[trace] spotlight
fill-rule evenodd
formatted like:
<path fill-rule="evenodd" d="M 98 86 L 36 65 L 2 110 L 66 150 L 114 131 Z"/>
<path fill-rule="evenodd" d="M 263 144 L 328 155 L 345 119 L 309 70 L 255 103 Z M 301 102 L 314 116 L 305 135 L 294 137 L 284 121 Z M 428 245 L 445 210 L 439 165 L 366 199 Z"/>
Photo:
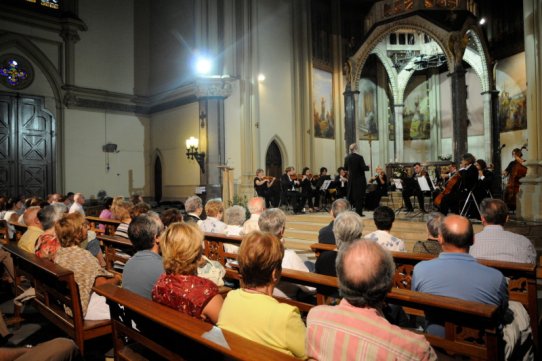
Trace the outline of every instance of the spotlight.
<path fill-rule="evenodd" d="M 266 78 L 264 74 L 262 73 L 260 73 L 257 78 L 259 82 L 261 82 L 265 81 Z"/>
<path fill-rule="evenodd" d="M 479 21 L 479 25 L 484 25 L 486 22 L 486 18 L 482 17 Z"/>
<path fill-rule="evenodd" d="M 212 61 L 206 58 L 201 57 L 196 60 L 196 72 L 203 75 L 209 74 L 212 68 Z"/>

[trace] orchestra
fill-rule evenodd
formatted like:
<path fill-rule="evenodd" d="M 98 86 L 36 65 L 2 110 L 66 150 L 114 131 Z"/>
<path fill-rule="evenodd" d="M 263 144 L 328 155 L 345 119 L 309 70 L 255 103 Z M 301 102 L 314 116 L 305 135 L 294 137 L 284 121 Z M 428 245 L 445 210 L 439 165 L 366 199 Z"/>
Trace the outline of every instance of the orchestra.
<path fill-rule="evenodd" d="M 437 165 L 433 180 L 419 162 L 413 164 L 411 177 L 402 172 L 401 178 L 403 204 L 407 212 L 413 211 L 411 197 L 416 196 L 421 211 L 427 213 L 423 197 L 428 194 L 433 196 L 433 202 L 429 203 L 442 214 L 454 213 L 459 214 L 467 201 L 481 202 L 485 198 L 494 196 L 493 187 L 495 183 L 495 175 L 484 159 L 477 159 L 469 152 L 462 156 L 459 170 L 455 162 L 445 166 Z M 335 176 L 329 175 L 327 167 L 321 167 L 318 175 L 313 175 L 310 167 L 303 167 L 301 174 L 297 174 L 295 167 L 287 167 L 279 179 L 265 175 L 263 169 L 258 169 L 254 181 L 254 188 L 258 196 L 265 198 L 267 207 L 277 207 L 280 203 L 292 205 L 294 213 L 304 213 L 306 209 L 311 212 L 320 210 L 320 206 L 324 207 L 335 199 L 347 197 L 349 179 L 347 170 L 343 167 L 339 167 Z M 514 158 L 503 173 L 509 179 L 504 193 L 504 199 L 511 211 L 515 209 L 515 200 L 519 186 L 519 179 L 525 176 L 526 168 L 523 164 L 521 149 L 515 148 L 512 154 Z M 382 197 L 388 195 L 389 182 L 385 171 L 381 166 L 377 166 L 374 173 L 368 180 L 368 187 L 364 195 L 364 209 L 373 210 L 380 205 Z M 428 191 L 425 186 L 422 177 L 427 181 Z M 471 217 L 478 217 L 472 214 L 466 214 Z M 421 181 L 424 192 L 420 186 Z"/>

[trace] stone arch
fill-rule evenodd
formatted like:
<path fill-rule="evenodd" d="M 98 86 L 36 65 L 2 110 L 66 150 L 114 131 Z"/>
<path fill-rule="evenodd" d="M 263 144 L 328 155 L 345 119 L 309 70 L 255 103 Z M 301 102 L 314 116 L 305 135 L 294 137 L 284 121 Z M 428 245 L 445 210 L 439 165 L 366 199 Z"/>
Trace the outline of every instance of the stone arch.
<path fill-rule="evenodd" d="M 152 154 L 153 174 L 152 179 L 153 181 L 152 188 L 154 192 L 155 200 L 159 203 L 161 199 L 163 194 L 163 176 L 166 165 L 164 161 L 164 158 L 160 149 L 156 148 Z M 160 175 L 156 174 L 161 171 Z"/>
<path fill-rule="evenodd" d="M 274 176 L 280 176 L 283 170 L 287 163 L 286 148 L 280 137 L 276 136 L 272 137 L 267 145 L 265 153 L 265 165 L 267 174 Z M 278 159 L 271 159 L 268 157 L 278 157 Z M 276 150 L 277 154 L 272 154 L 269 152 L 275 152 L 274 149 Z M 269 162 L 277 162 L 272 164 Z"/>

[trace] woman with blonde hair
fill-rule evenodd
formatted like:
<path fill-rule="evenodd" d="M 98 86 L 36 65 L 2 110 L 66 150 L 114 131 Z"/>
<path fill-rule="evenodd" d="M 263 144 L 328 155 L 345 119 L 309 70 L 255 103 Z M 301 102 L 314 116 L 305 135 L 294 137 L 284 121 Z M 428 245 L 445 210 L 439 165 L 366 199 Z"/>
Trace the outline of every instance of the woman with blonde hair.
<path fill-rule="evenodd" d="M 153 288 L 152 295 L 153 300 L 196 318 L 200 318 L 215 324 L 223 302 L 222 296 L 218 293 L 218 288 L 212 281 L 197 276 L 198 264 L 202 256 L 203 233 L 195 225 L 184 223 L 172 223 L 160 238 L 160 244 L 165 272 L 160 277 Z"/>
<path fill-rule="evenodd" d="M 119 236 L 125 238 L 129 238 L 128 234 L 128 230 L 131 219 L 131 211 L 133 207 L 132 203 L 128 201 L 120 200 L 115 205 L 112 209 L 113 217 L 121 222 L 117 227 L 114 235 Z"/>
<path fill-rule="evenodd" d="M 207 218 L 199 224 L 200 229 L 204 232 L 217 233 L 225 233 L 227 226 L 222 220 L 224 213 L 224 206 L 223 202 L 219 199 L 212 199 L 207 202 L 205 206 L 205 210 Z"/>
<path fill-rule="evenodd" d="M 257 231 L 253 231 L 244 238 L 240 247 L 238 257 L 239 268 L 242 279 L 242 288 L 229 292 L 224 302 L 217 325 L 221 328 L 238 334 L 246 338 L 300 358 L 306 358 L 305 343 L 305 326 L 301 318 L 298 308 L 284 303 L 280 303 L 272 297 L 274 289 L 279 280 L 282 268 L 282 261 L 284 254 L 284 247 L 278 238 L 271 234 Z"/>

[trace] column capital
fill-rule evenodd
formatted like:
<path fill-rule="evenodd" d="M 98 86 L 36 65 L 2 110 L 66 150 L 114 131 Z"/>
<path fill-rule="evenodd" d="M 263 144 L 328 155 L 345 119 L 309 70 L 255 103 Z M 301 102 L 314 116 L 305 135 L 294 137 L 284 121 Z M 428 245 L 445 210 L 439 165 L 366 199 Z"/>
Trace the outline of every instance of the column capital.
<path fill-rule="evenodd" d="M 67 43 L 71 43 L 73 44 L 79 41 L 80 39 L 79 35 L 77 30 L 67 26 L 61 30 L 60 35 L 66 44 Z"/>
<path fill-rule="evenodd" d="M 214 76 L 210 77 L 205 77 L 197 78 L 195 83 L 196 89 L 196 98 L 225 98 L 229 97 L 232 93 L 233 89 L 233 83 L 235 79 L 228 76 Z"/>

